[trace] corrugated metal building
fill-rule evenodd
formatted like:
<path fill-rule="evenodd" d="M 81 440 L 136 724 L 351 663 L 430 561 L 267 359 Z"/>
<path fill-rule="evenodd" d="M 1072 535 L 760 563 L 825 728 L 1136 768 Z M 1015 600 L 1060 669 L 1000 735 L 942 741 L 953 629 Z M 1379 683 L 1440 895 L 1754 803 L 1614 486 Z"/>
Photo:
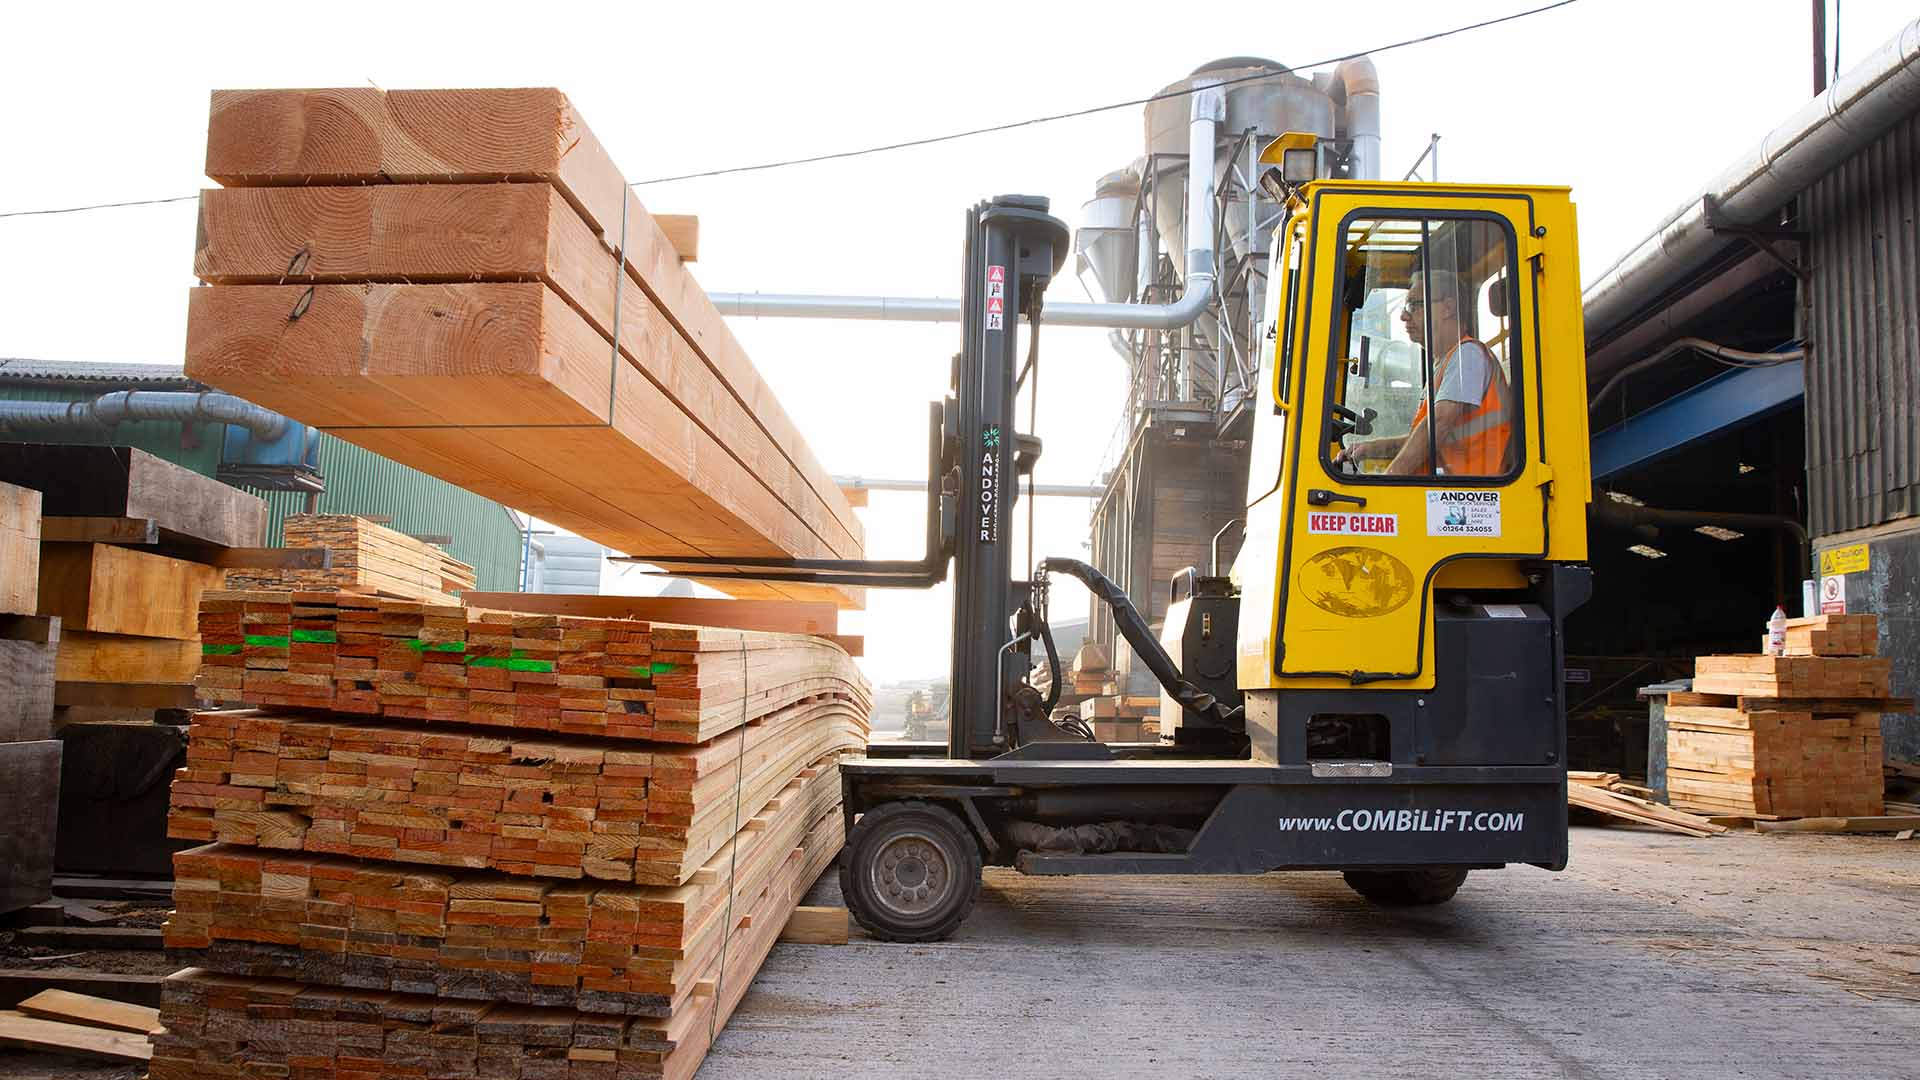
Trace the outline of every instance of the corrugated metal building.
<path fill-rule="evenodd" d="M 1892 659 L 1895 695 L 1920 693 L 1920 20 L 1872 52 L 1743 155 L 1596 279 L 1586 291 L 1589 377 L 1594 399 L 1596 601 L 1569 623 L 1570 648 L 1618 654 L 1626 641 L 1646 641 L 1649 659 L 1678 659 L 1711 651 L 1751 652 L 1775 603 L 1800 612 L 1803 580 L 1815 583 L 1811 605 L 1880 615 L 1880 653 Z M 1920 719 L 1889 715 L 1882 722 L 1889 757 L 1920 760 Z M 1670 511 L 1673 519 L 1655 521 L 1647 507 Z"/>
<path fill-rule="evenodd" d="M 318 464 L 326 489 L 317 496 L 317 512 L 387 516 L 391 528 L 417 537 L 450 537 L 449 552 L 475 566 L 480 590 L 517 590 L 524 537 L 520 523 L 507 507 L 324 433 L 318 442 Z M 184 376 L 180 368 L 162 365 L 79 363 L 0 359 L 0 400 L 63 402 L 85 401 L 116 390 L 198 392 L 211 389 Z M 106 429 L 32 427 L 0 431 L 0 440 L 131 445 L 212 477 L 221 462 L 224 424 L 134 421 Z M 249 489 L 266 500 L 270 508 L 269 545 L 279 544 L 284 517 L 306 510 L 306 493 Z"/>
<path fill-rule="evenodd" d="M 1810 528 L 1822 537 L 1911 517 L 1920 512 L 1920 377 L 1914 366 L 1920 351 L 1920 114 L 1914 114 L 1815 182 L 1803 197 L 1803 221 L 1810 238 L 1807 337 L 1812 346 L 1806 389 Z"/>

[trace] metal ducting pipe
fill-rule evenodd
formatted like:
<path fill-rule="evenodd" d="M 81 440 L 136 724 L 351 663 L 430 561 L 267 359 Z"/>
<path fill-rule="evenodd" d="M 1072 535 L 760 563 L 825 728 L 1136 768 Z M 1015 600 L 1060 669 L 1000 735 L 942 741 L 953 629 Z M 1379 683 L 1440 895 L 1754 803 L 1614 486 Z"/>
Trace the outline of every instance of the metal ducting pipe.
<path fill-rule="evenodd" d="M 1727 242 L 1708 227 L 1706 203 L 1710 198 L 1728 225 L 1761 224 L 1807 187 L 1920 106 L 1920 23 L 1917 19 L 1746 152 L 1702 192 L 1669 216 L 1656 230 L 1595 280 L 1583 293 L 1588 337 L 1600 337 L 1706 262 Z"/>
<path fill-rule="evenodd" d="M 240 425 L 261 439 L 274 440 L 285 434 L 291 422 L 286 417 L 229 394 L 213 392 L 116 391 L 82 402 L 0 401 L 0 430 L 11 432 L 66 428 L 112 428 L 123 422 L 150 421 L 173 422 L 213 422 Z"/>
<path fill-rule="evenodd" d="M 1788 515 L 1697 510 L 1683 510 L 1638 506 L 1607 499 L 1598 499 L 1589 506 L 1589 516 L 1592 523 L 1628 531 L 1667 526 L 1690 528 L 1709 526 L 1740 530 L 1771 530 L 1783 532 L 1793 539 L 1803 565 L 1811 565 L 1806 527 L 1799 521 Z"/>
<path fill-rule="evenodd" d="M 1188 326 L 1210 305 L 1215 293 L 1214 249 L 1216 180 L 1213 167 L 1217 129 L 1225 114 L 1225 98 L 1219 87 L 1205 87 L 1192 92 L 1189 134 L 1190 162 L 1207 165 L 1189 169 L 1187 200 L 1188 244 L 1183 295 L 1170 304 L 1046 303 L 1043 317 L 1049 325 L 1079 326 L 1170 331 Z M 959 299 L 738 293 L 710 293 L 710 298 L 723 315 L 926 322 L 959 322 L 962 316 Z"/>
<path fill-rule="evenodd" d="M 1341 62 L 1334 71 L 1334 79 L 1342 86 L 1345 96 L 1344 106 L 1347 132 L 1351 145 L 1349 153 L 1353 179 L 1379 179 L 1382 159 L 1379 93 L 1379 82 L 1375 66 L 1368 57 L 1360 57 Z"/>
<path fill-rule="evenodd" d="M 1673 355 L 1686 351 L 1698 351 L 1713 357 L 1743 365 L 1785 363 L 1805 358 L 1805 347 L 1775 352 L 1754 352 L 1730 348 L 1702 338 L 1686 337 L 1672 342 L 1651 356 L 1622 367 L 1592 396 L 1589 413 L 1597 413 L 1609 393 L 1631 375 L 1659 365 Z"/>

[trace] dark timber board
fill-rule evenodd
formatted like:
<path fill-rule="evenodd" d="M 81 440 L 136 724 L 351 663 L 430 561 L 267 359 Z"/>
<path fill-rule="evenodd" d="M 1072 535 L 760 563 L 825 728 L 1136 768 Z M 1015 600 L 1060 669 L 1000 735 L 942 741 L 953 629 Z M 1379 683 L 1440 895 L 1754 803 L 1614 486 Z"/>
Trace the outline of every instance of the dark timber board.
<path fill-rule="evenodd" d="M 129 518 L 149 519 L 175 535 L 222 547 L 247 548 L 264 546 L 267 523 L 267 504 L 258 497 L 135 448 L 80 445 L 0 444 L 0 480 L 43 492 L 42 516 Z"/>

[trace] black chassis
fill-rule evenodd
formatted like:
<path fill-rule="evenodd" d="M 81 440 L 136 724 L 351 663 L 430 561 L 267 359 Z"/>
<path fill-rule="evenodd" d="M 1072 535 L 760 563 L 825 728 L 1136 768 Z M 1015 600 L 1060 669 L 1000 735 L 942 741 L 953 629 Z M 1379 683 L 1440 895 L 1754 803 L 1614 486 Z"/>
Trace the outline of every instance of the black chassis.
<path fill-rule="evenodd" d="M 847 822 L 880 803 L 913 798 L 947 805 L 968 822 L 988 864 L 1013 866 L 1025 873 L 1257 874 L 1273 870 L 1436 867 L 1492 868 L 1515 862 L 1562 870 L 1567 860 L 1566 774 L 1563 766 L 1416 766 L 1385 777 L 1323 775 L 1341 764 L 1295 765 L 1169 758 L 1142 747 L 1139 755 L 1103 760 L 1044 760 L 854 759 L 841 762 Z M 1160 805 L 1177 814 L 1212 801 L 1187 851 L 1177 854 L 1046 855 L 1014 851 L 1004 838 L 1004 823 L 1052 800 L 1067 803 L 1088 822 L 1155 816 Z"/>

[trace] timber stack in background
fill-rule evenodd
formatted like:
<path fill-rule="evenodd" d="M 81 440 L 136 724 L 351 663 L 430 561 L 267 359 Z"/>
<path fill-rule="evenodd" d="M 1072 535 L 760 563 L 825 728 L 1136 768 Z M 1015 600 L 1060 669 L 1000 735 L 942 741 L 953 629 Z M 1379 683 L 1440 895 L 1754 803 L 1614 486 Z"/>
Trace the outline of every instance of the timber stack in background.
<path fill-rule="evenodd" d="M 459 595 L 475 588 L 475 569 L 435 545 L 355 515 L 288 515 L 283 526 L 283 546 L 293 550 L 325 550 L 330 556 L 326 568 L 263 568 L 228 571 L 225 584 L 228 589 L 294 591 L 335 589 L 443 603 L 458 603 Z"/>
<path fill-rule="evenodd" d="M 1158 742 L 1160 737 L 1159 715 L 1162 706 L 1159 695 L 1130 695 L 1123 692 L 1125 676 L 1114 671 L 1107 651 L 1095 642 L 1081 644 L 1064 674 L 1065 682 L 1059 705 L 1077 714 L 1097 740 L 1104 742 Z"/>
<path fill-rule="evenodd" d="M 241 709 L 197 714 L 172 792 L 174 836 L 208 843 L 176 856 L 176 904 L 166 941 L 197 965 L 167 981 L 152 1064 L 154 1080 L 205 1076 L 238 1060 L 254 1069 L 319 1077 L 518 1076 L 688 1077 L 732 1011 L 795 905 L 844 841 L 837 757 L 864 746 L 872 692 L 843 649 L 826 637 L 551 614 L 485 611 L 335 593 L 210 592 L 202 631 L 213 645 L 238 636 L 241 648 L 209 653 L 210 688 Z M 451 691 L 423 700 L 400 685 Z"/>
<path fill-rule="evenodd" d="M 186 372 L 196 378 L 631 555 L 864 558 L 863 528 L 683 261 L 690 254 L 647 212 L 566 96 L 553 89 L 386 91 L 366 88 L 214 92 L 208 133 L 207 174 L 226 187 L 202 194 L 195 272 L 206 286 L 191 291 Z M 716 580 L 734 596 L 862 603 L 857 587 Z"/>
<path fill-rule="evenodd" d="M 1912 701 L 1890 697 L 1890 661 L 1876 656 L 1877 629 L 1875 615 L 1836 615 L 1788 620 L 1785 655 L 1709 656 L 1698 657 L 1692 691 L 1671 693 L 1666 708 L 1668 751 L 1667 791 L 1672 806 L 1714 817 L 1758 819 L 1874 817 L 1883 814 L 1885 785 L 1881 723 L 1882 713 L 1913 711 Z"/>
<path fill-rule="evenodd" d="M 40 491 L 43 496 L 38 611 L 62 618 L 55 701 L 75 720 L 193 706 L 192 686 L 199 664 L 197 614 L 201 592 L 219 587 L 226 568 L 281 563 L 286 553 L 264 547 L 269 512 L 263 499 L 134 448 L 86 445 L 0 444 L 0 480 Z"/>
<path fill-rule="evenodd" d="M 26 802 L 19 842 L 28 844 L 42 822 L 53 860 L 63 872 L 95 871 L 114 875 L 167 874 L 172 847 L 165 838 L 165 778 L 183 751 L 184 735 L 152 720 L 183 719 L 194 702 L 193 682 L 201 660 L 196 621 L 200 594 L 219 583 L 225 567 L 279 563 L 285 553 L 262 547 L 269 513 L 262 499 L 141 451 L 120 446 L 0 444 L 0 481 L 38 502 L 31 529 L 5 528 L 9 605 L 14 629 L 9 670 L 19 694 L 12 705 L 32 731 L 13 737 L 48 741 L 34 769 L 56 771 L 55 779 L 21 775 L 9 765 L 0 799 Z"/>

